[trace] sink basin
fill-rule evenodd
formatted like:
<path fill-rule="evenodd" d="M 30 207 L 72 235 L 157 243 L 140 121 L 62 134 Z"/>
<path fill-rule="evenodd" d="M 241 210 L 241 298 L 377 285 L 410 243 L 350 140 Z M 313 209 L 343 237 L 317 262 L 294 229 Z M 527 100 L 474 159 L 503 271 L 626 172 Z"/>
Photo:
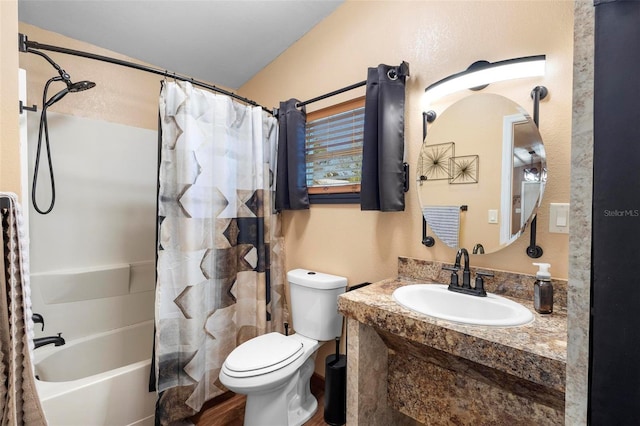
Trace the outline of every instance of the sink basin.
<path fill-rule="evenodd" d="M 494 294 L 488 294 L 486 298 L 453 292 L 447 289 L 447 285 L 435 284 L 416 284 L 397 288 L 393 293 L 393 299 L 402 306 L 413 311 L 430 316 L 455 322 L 470 325 L 494 326 L 503 327 L 525 325 L 533 320 L 533 315 L 531 311 L 518 303 Z"/>

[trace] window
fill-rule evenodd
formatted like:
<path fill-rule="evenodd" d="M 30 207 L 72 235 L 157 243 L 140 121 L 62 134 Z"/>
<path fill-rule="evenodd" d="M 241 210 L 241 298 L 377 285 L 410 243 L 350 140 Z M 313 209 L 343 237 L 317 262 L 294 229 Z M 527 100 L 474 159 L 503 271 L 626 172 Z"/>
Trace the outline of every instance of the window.
<path fill-rule="evenodd" d="M 364 97 L 309 113 L 307 117 L 306 132 L 306 152 L 307 184 L 311 203 L 359 203 L 359 197 L 362 160 L 362 149 L 364 125 Z"/>

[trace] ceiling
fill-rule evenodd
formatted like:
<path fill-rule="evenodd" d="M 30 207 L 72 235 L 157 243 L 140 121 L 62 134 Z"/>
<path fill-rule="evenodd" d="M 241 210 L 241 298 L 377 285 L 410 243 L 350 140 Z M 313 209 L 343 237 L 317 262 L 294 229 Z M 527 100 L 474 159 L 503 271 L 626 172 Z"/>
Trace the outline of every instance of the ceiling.
<path fill-rule="evenodd" d="M 18 0 L 19 20 L 23 22 L 135 58 L 159 68 L 232 89 L 239 88 L 339 6 L 345 0 L 123 0 Z"/>

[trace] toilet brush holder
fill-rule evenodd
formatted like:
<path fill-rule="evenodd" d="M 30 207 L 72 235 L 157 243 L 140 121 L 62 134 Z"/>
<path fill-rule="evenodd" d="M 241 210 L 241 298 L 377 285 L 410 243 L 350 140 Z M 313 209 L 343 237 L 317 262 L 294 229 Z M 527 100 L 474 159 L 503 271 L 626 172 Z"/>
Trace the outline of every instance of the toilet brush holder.
<path fill-rule="evenodd" d="M 335 354 L 327 356 L 325 362 L 325 383 L 324 406 L 324 421 L 328 424 L 333 426 L 344 425 L 346 421 L 346 355 L 339 355 L 339 337 L 336 340 L 336 350 Z"/>

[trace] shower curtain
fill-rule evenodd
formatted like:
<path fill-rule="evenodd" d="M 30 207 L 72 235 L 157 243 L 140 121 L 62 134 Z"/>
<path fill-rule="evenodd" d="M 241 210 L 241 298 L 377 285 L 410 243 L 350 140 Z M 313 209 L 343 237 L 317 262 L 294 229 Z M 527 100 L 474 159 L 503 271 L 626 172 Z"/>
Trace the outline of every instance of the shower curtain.
<path fill-rule="evenodd" d="M 161 154 L 159 173 L 155 363 L 159 396 L 155 423 L 166 424 L 173 423 L 197 413 L 206 401 L 226 391 L 217 376 L 227 355 L 238 345 L 255 336 L 272 331 L 281 331 L 288 314 L 285 308 L 283 260 L 279 218 L 273 211 L 273 182 L 277 136 L 277 121 L 259 108 L 243 105 L 226 96 L 214 94 L 195 88 L 188 82 L 170 82 L 163 85 L 160 98 Z"/>

